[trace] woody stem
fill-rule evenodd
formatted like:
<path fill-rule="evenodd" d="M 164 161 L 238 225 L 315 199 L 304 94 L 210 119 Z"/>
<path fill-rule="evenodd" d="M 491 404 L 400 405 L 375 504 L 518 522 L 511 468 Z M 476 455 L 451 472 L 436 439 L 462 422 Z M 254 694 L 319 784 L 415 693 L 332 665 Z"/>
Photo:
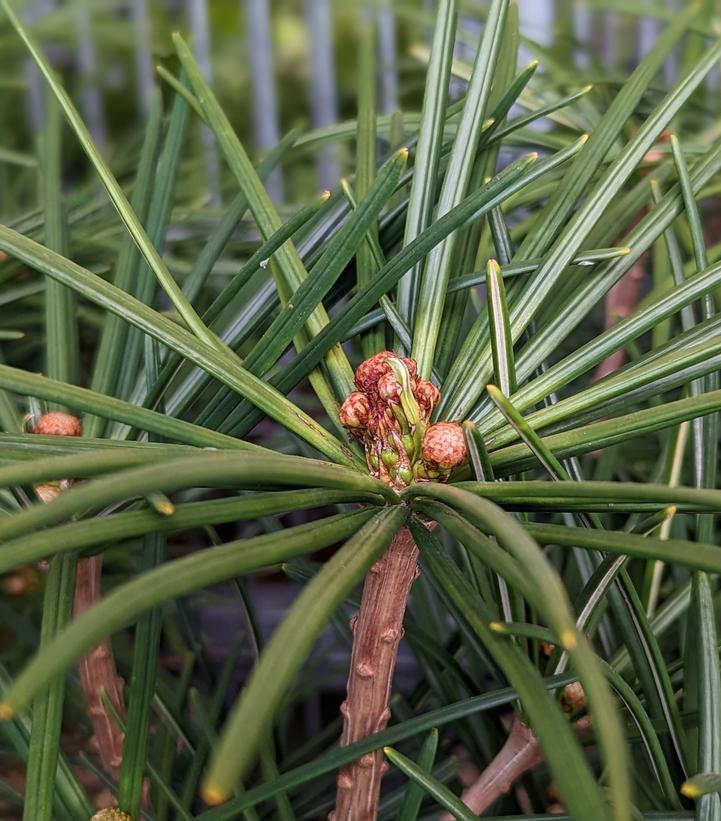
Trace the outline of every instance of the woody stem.
<path fill-rule="evenodd" d="M 119 715 L 124 714 L 123 679 L 118 675 L 110 640 L 106 639 L 83 658 L 79 666 L 81 686 L 85 696 L 102 766 L 115 782 L 118 778 L 122 756 L 124 735 L 103 699 L 103 692 Z M 75 617 L 92 606 L 99 600 L 101 591 L 102 556 L 79 559 L 77 564 L 74 609 Z"/>
<path fill-rule="evenodd" d="M 516 781 L 528 771 L 538 766 L 543 760 L 543 753 L 534 732 L 518 716 L 514 716 L 510 732 L 502 748 L 474 783 L 464 790 L 461 799 L 470 810 L 478 816 L 509 791 Z M 452 821 L 454 816 L 446 814 L 441 817 L 441 821 Z"/>
<path fill-rule="evenodd" d="M 403 634 L 402 623 L 411 587 L 418 574 L 418 550 L 409 530 L 405 528 L 397 533 L 385 554 L 371 569 L 364 582 L 360 611 L 352 621 L 353 643 L 347 687 L 347 697 L 341 707 L 343 718 L 342 746 L 347 746 L 385 728 L 390 716 L 389 700 L 399 644 Z M 336 810 L 329 816 L 336 821 L 373 821 L 377 816 L 381 780 L 386 768 L 381 749 L 363 756 L 341 769 L 337 781 Z"/>

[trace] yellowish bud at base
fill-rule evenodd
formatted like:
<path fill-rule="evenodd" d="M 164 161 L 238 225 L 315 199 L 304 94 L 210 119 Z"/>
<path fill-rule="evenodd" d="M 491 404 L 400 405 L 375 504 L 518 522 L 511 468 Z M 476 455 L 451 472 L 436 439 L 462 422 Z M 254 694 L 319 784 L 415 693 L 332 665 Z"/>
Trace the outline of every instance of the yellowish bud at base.
<path fill-rule="evenodd" d="M 694 799 L 699 797 L 704 794 L 702 790 L 696 785 L 692 783 L 688 782 L 684 782 L 680 788 L 680 793 L 686 797 Z"/>
<path fill-rule="evenodd" d="M 203 802 L 210 806 L 217 806 L 224 803 L 228 800 L 229 795 L 220 788 L 212 785 L 204 786 L 201 793 Z"/>
<path fill-rule="evenodd" d="M 566 650 L 572 650 L 576 648 L 577 644 L 577 638 L 576 634 L 574 630 L 569 629 L 562 631 L 560 638 L 561 646 Z"/>

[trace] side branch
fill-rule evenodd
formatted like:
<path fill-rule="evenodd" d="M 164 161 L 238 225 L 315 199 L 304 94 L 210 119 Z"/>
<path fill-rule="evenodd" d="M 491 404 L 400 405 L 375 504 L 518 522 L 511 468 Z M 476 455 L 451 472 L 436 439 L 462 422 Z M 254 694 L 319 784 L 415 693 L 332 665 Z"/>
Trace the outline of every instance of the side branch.
<path fill-rule="evenodd" d="M 104 692 L 118 715 L 124 715 L 123 680 L 118 674 L 110 640 L 106 639 L 83 658 L 79 665 L 81 687 L 85 696 L 102 766 L 116 783 L 119 775 L 123 749 L 124 735 L 103 699 Z M 75 617 L 98 602 L 102 593 L 100 589 L 102 566 L 102 555 L 79 559 L 77 564 L 74 609 Z"/>
<path fill-rule="evenodd" d="M 118 715 L 124 715 L 123 682 L 117 671 L 110 641 L 107 639 L 81 660 L 79 668 L 81 687 L 85 696 L 102 766 L 116 783 L 118 779 L 122 755 L 124 735 L 103 699 L 104 692 Z M 92 606 L 101 598 L 102 555 L 81 559 L 77 561 L 74 601 L 74 613 L 75 617 Z M 42 415 L 35 426 L 34 433 L 55 436 L 82 436 L 82 423 L 76 416 L 60 411 L 53 411 Z M 35 491 L 40 500 L 49 504 L 74 483 L 71 477 L 60 481 L 36 486 Z"/>
<path fill-rule="evenodd" d="M 509 735 L 503 747 L 476 781 L 462 792 L 461 800 L 475 815 L 480 815 L 500 798 L 507 793 L 522 775 L 540 765 L 543 760 L 543 753 L 535 734 L 518 716 L 514 716 Z M 440 821 L 452 821 L 453 816 L 444 813 Z"/>

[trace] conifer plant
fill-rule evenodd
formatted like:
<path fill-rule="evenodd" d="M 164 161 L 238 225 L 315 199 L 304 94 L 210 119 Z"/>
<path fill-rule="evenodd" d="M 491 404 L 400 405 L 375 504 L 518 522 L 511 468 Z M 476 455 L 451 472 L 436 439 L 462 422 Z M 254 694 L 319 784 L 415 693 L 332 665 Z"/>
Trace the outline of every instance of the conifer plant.
<path fill-rule="evenodd" d="M 35 347 L 2 341 L 7 364 L 0 362 L 0 570 L 8 580 L 45 562 L 39 639 L 1 668 L 0 731 L 25 769 L 25 819 L 139 819 L 334 818 L 338 821 L 495 816 L 532 817 L 549 810 L 587 821 L 721 817 L 721 699 L 716 608 L 721 555 L 716 543 L 720 325 L 721 247 L 707 242 L 719 196 L 721 119 L 704 83 L 721 58 L 706 12 L 694 3 L 672 19 L 627 79 L 591 86 L 560 50 L 537 48 L 539 59 L 519 68 L 518 7 L 507 0 L 489 0 L 472 64 L 454 61 L 459 0 L 438 2 L 429 50 L 415 50 L 424 79 L 421 109 L 376 116 L 373 48 L 361 49 L 357 119 L 319 131 L 292 131 L 255 166 L 181 35 L 173 39 L 178 74 L 162 70 L 132 179 L 117 179 L 55 72 L 7 0 L 0 7 L 48 85 L 48 117 L 39 152 L 41 211 L 0 223 L 3 283 L 37 281 L 44 289 L 7 298 L 37 312 Z M 356 149 L 345 180 L 308 203 L 277 205 L 263 185 L 274 168 L 330 141 Z M 191 610 L 221 582 L 247 625 L 219 667 L 211 664 Z M 327 683 L 315 647 L 330 632 L 348 652 L 347 695 L 315 735 L 298 720 Z M 185 183 L 196 159 L 187 133 L 194 120 L 211 130 L 224 165 L 223 210 L 207 209 Z M 94 809 L 62 731 L 63 718 L 85 711 L 101 749 L 95 769 L 115 798 Z M 270 638 L 262 637 L 247 576 L 283 571 L 302 586 Z M 63 145 L 74 139 L 103 188 L 103 201 L 79 202 L 63 179 Z M 393 684 L 400 646 L 413 658 L 415 684 Z M 661 68 L 677 46 L 684 57 L 677 82 L 664 88 Z M 243 650 L 255 657 L 238 693 L 233 674 Z M 466 83 L 459 97 L 450 99 L 451 74 Z M 72 436 L 49 423 L 70 419 Z"/>

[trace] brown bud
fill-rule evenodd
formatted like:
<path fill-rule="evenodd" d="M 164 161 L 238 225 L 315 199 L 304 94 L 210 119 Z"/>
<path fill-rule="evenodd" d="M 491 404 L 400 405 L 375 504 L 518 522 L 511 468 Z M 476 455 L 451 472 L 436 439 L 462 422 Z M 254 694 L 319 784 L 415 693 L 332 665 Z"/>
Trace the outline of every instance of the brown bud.
<path fill-rule="evenodd" d="M 361 392 L 357 391 L 350 394 L 343 403 L 340 409 L 340 419 L 342 424 L 349 429 L 354 430 L 365 428 L 368 424 L 371 410 L 370 403 L 367 396 Z"/>
<path fill-rule="evenodd" d="M 35 568 L 30 565 L 19 566 L 15 572 L 5 577 L 2 582 L 2 590 L 6 595 L 15 597 L 37 592 L 40 588 L 40 576 Z"/>
<path fill-rule="evenodd" d="M 586 699 L 584 689 L 580 682 L 572 682 L 563 688 L 562 703 L 565 710 L 570 713 L 574 713 L 586 707 Z"/>
<path fill-rule="evenodd" d="M 392 372 L 388 372 L 380 377 L 377 383 L 377 392 L 380 399 L 386 402 L 398 402 L 400 399 L 402 388 L 395 376 Z"/>
<path fill-rule="evenodd" d="M 419 380 L 414 393 L 417 400 L 429 416 L 440 400 L 440 391 L 432 382 L 425 380 Z"/>
<path fill-rule="evenodd" d="M 467 457 L 467 452 L 464 434 L 461 426 L 453 422 L 440 422 L 430 426 L 426 431 L 423 441 L 422 452 L 424 461 L 429 464 L 436 465 L 442 469 L 449 470 L 463 463 Z"/>
<path fill-rule="evenodd" d="M 540 640 L 539 644 L 541 651 L 546 657 L 550 657 L 554 651 L 555 645 L 548 641 Z"/>
<path fill-rule="evenodd" d="M 41 435 L 70 436 L 78 436 L 82 435 L 82 423 L 80 419 L 68 413 L 62 412 L 50 412 L 42 415 L 36 424 L 33 433 Z"/>
<path fill-rule="evenodd" d="M 40 500 L 45 503 L 49 503 L 55 500 L 61 494 L 62 490 L 58 482 L 41 484 L 35 486 L 35 491 Z"/>
<path fill-rule="evenodd" d="M 391 351 L 384 351 L 366 360 L 359 365 L 355 373 L 355 382 L 359 390 L 370 396 L 376 392 L 379 378 L 387 373 L 392 373 L 390 366 L 386 360 L 396 355 Z"/>

